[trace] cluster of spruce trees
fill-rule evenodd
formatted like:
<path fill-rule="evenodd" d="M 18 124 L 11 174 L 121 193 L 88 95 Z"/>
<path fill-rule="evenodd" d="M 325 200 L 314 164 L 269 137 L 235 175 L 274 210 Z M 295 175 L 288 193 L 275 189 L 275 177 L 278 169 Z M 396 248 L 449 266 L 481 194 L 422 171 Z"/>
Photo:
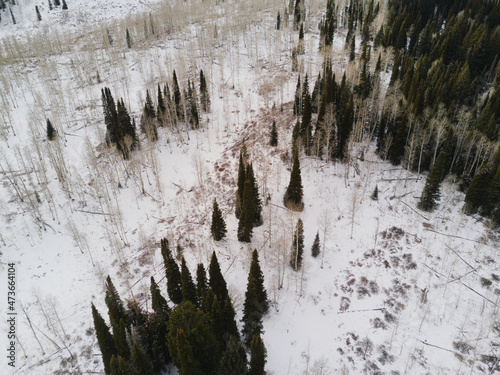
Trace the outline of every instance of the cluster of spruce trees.
<path fill-rule="evenodd" d="M 263 374 L 266 361 L 266 350 L 261 337 L 263 330 L 262 317 L 269 311 L 269 304 L 257 253 L 254 249 L 249 274 L 243 312 L 243 328 L 241 336 L 235 320 L 236 314 L 214 251 L 208 271 L 208 278 L 203 264 L 198 264 L 195 283 L 183 258 L 181 262 L 181 270 L 172 256 L 167 239 L 161 239 L 161 251 L 165 265 L 168 297 L 175 307 L 170 307 L 153 277 L 151 277 L 151 300 L 152 312 L 144 311 L 135 300 L 127 301 L 126 308 L 110 278 L 107 279 L 105 301 L 107 306 L 112 332 L 92 303 L 92 313 L 99 346 L 101 350 L 105 373 L 109 375 L 149 375 L 160 374 L 171 362 L 179 369 L 181 374 L 191 375 L 214 374 L 242 374 L 259 375 Z M 250 360 L 247 359 L 247 351 L 250 351 Z"/>

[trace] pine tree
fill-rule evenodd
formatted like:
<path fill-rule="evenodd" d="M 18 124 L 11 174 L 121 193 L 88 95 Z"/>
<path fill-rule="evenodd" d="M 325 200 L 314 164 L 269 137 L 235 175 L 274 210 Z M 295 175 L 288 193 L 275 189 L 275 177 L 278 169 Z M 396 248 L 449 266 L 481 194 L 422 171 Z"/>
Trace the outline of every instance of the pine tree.
<path fill-rule="evenodd" d="M 197 267 L 196 278 L 196 284 L 197 294 L 200 302 L 202 302 L 208 288 L 208 284 L 205 269 L 202 263 L 199 263 Z"/>
<path fill-rule="evenodd" d="M 204 374 L 194 356 L 192 348 L 188 341 L 184 332 L 182 329 L 177 329 L 177 357 L 179 362 L 178 367 L 180 370 L 181 374 L 187 374 L 200 375 Z"/>
<path fill-rule="evenodd" d="M 35 6 L 36 13 L 38 21 L 41 21 L 42 19 L 41 14 L 40 14 L 38 6 Z"/>
<path fill-rule="evenodd" d="M 244 184 L 246 180 L 246 170 L 243 158 L 243 147 L 240 151 L 239 163 L 238 176 L 237 184 L 236 201 L 235 215 L 239 220 L 241 213 L 243 200 L 243 196 Z"/>
<path fill-rule="evenodd" d="M 56 6 L 60 6 L 60 0 L 54 0 L 55 7 Z"/>
<path fill-rule="evenodd" d="M 165 238 L 161 240 L 161 252 L 163 257 L 167 279 L 167 291 L 170 299 L 174 304 L 178 304 L 182 302 L 182 288 L 181 275 L 177 264 L 173 258 L 169 249 L 168 240 Z"/>
<path fill-rule="evenodd" d="M 259 193 L 259 189 L 256 181 L 253 169 L 253 165 L 251 163 L 247 165 L 246 177 L 250 181 L 252 190 L 252 196 L 253 218 L 253 226 L 256 227 L 260 226 L 263 224 L 261 212 L 262 210 L 262 204 Z"/>
<path fill-rule="evenodd" d="M 151 97 L 147 89 L 145 103 L 141 120 L 141 130 L 146 134 L 147 138 L 151 141 L 156 141 L 158 138 L 156 111 L 153 104 Z"/>
<path fill-rule="evenodd" d="M 131 355 L 132 364 L 135 371 L 135 374 L 140 375 L 154 375 L 152 365 L 150 360 L 143 350 L 135 342 L 134 344 Z"/>
<path fill-rule="evenodd" d="M 126 326 L 124 320 L 122 319 L 117 323 L 112 317 L 110 320 L 113 332 L 113 337 L 117 351 L 118 355 L 124 359 L 128 360 L 130 356 L 130 350 L 128 345 L 127 338 Z"/>
<path fill-rule="evenodd" d="M 254 249 L 252 255 L 252 260 L 249 273 L 248 280 L 248 284 L 251 284 L 255 285 L 257 296 L 257 298 L 262 314 L 266 314 L 269 310 L 269 303 L 267 293 L 264 286 L 264 277 L 259 262 L 258 253 L 256 249 Z"/>
<path fill-rule="evenodd" d="M 213 206 L 212 221 L 211 228 L 211 232 L 212 236 L 215 241 L 219 241 L 223 239 L 226 235 L 227 231 L 225 222 L 222 216 L 222 213 L 218 206 L 216 199 L 214 199 Z"/>
<path fill-rule="evenodd" d="M 249 375 L 265 375 L 264 367 L 265 368 L 267 353 L 266 349 L 260 335 L 255 335 L 252 340 L 250 346 L 251 350 L 251 354 Z"/>
<path fill-rule="evenodd" d="M 274 120 L 272 124 L 272 126 L 270 136 L 270 146 L 276 147 L 278 143 L 278 134 L 276 126 L 276 121 Z"/>
<path fill-rule="evenodd" d="M 209 112 L 210 110 L 210 98 L 209 94 L 206 80 L 204 75 L 203 70 L 200 70 L 200 99 L 203 113 L 204 112 Z"/>
<path fill-rule="evenodd" d="M 151 356 L 154 372 L 155 370 L 158 374 L 171 360 L 170 354 L 165 344 L 165 339 L 167 331 L 167 326 L 171 312 L 166 300 L 161 294 L 158 286 L 153 277 L 151 277 L 151 304 L 154 312 L 149 319 L 149 323 L 151 335 Z"/>
<path fill-rule="evenodd" d="M 279 30 L 280 30 L 281 24 L 281 18 L 280 13 L 278 10 L 277 16 L 276 29 Z"/>
<path fill-rule="evenodd" d="M 424 211 L 432 211 L 436 206 L 438 200 L 440 196 L 440 185 L 445 175 L 446 165 L 446 160 L 448 157 L 446 150 L 443 149 L 439 154 L 426 180 L 426 183 L 419 202 L 417 206 L 420 209 Z"/>
<path fill-rule="evenodd" d="M 175 111 L 177 119 L 181 121 L 184 119 L 184 114 L 182 106 L 182 100 L 179 83 L 178 84 L 177 76 L 175 70 L 173 72 L 173 98 L 175 105 Z"/>
<path fill-rule="evenodd" d="M 296 229 L 294 233 L 292 246 L 291 259 L 290 264 L 293 269 L 296 270 L 300 269 L 302 262 L 303 253 L 304 245 L 304 235 L 303 222 L 299 217 L 297 224 Z"/>
<path fill-rule="evenodd" d="M 191 84 L 189 78 L 188 81 L 188 87 L 187 102 L 188 100 L 189 108 L 190 112 L 189 121 L 193 129 L 197 129 L 199 126 L 200 121 L 197 104 L 197 98 L 194 86 L 194 84 Z"/>
<path fill-rule="evenodd" d="M 248 372 L 247 365 L 240 354 L 240 350 L 239 347 L 240 345 L 234 337 L 230 338 L 220 364 L 217 374 L 220 375 L 246 375 Z"/>
<path fill-rule="evenodd" d="M 304 207 L 303 198 L 303 190 L 301 178 L 301 174 L 298 154 L 297 150 L 294 154 L 293 165 L 289 184 L 285 193 L 283 200 L 285 207 L 292 210 L 297 211 L 302 211 Z"/>
<path fill-rule="evenodd" d="M 154 312 L 162 316 L 165 321 L 168 320 L 171 311 L 165 298 L 162 296 L 158 286 L 153 276 L 151 276 L 151 284 L 150 288 L 151 296 L 151 302 Z"/>
<path fill-rule="evenodd" d="M 354 61 L 355 57 L 355 36 L 353 35 L 350 43 L 349 52 L 349 61 Z"/>
<path fill-rule="evenodd" d="M 304 148 L 305 154 L 309 156 L 310 154 L 312 142 L 312 126 L 311 122 L 312 116 L 312 110 L 311 99 L 309 93 L 307 92 L 303 100 L 304 105 L 303 106 L 303 113 L 300 134 Z"/>
<path fill-rule="evenodd" d="M 63 10 L 67 10 L 68 8 L 68 7 L 65 0 L 62 0 L 62 8 Z"/>
<path fill-rule="evenodd" d="M 48 140 L 53 141 L 51 140 L 55 140 L 57 133 L 50 120 L 48 119 L 46 120 L 47 124 L 46 131 Z"/>
<path fill-rule="evenodd" d="M 226 343 L 232 338 L 235 338 L 238 342 L 240 339 L 240 337 L 238 329 L 235 318 L 236 317 L 236 313 L 229 295 L 227 295 L 222 311 L 222 317 L 224 324 L 224 339 Z"/>
<path fill-rule="evenodd" d="M 251 182 L 247 179 L 245 182 L 243 192 L 243 199 L 242 208 L 239 220 L 237 237 L 240 242 L 251 242 L 252 235 L 254 222 L 253 191 Z"/>
<path fill-rule="evenodd" d="M 377 184 L 371 196 L 371 199 L 375 201 L 378 201 L 378 193 L 379 193 L 378 189 L 378 185 Z"/>
<path fill-rule="evenodd" d="M 111 279 L 109 275 L 107 276 L 106 283 L 105 302 L 108 308 L 108 313 L 111 321 L 120 322 L 120 319 L 127 323 L 127 319 L 124 306 L 122 301 L 116 289 L 113 284 Z"/>
<path fill-rule="evenodd" d="M 126 360 L 120 356 L 114 356 L 114 354 L 111 358 L 110 363 L 110 370 L 109 375 L 128 375 L 132 374 L 132 370 L 130 366 Z"/>
<path fill-rule="evenodd" d="M 221 272 L 217 257 L 215 252 L 213 252 L 209 268 L 209 286 L 220 303 L 224 303 L 228 294 L 227 285 L 225 281 Z"/>
<path fill-rule="evenodd" d="M 91 306 L 94 325 L 96 334 L 103 361 L 104 367 L 106 373 L 110 373 L 110 363 L 112 356 L 117 355 L 116 345 L 115 347 L 114 341 L 109 329 L 104 320 L 95 307 L 92 302 Z"/>
<path fill-rule="evenodd" d="M 312 256 L 316 258 L 319 255 L 320 251 L 320 243 L 319 232 L 317 232 L 315 239 L 312 246 L 311 251 Z"/>
<path fill-rule="evenodd" d="M 198 303 L 196 292 L 196 287 L 194 283 L 184 258 L 182 258 L 181 265 L 181 274 L 182 296 L 182 301 L 188 301 L 192 302 L 196 306 Z"/>
<path fill-rule="evenodd" d="M 128 28 L 126 28 L 126 41 L 128 49 L 131 49 L 133 45 L 132 39 Z"/>
<path fill-rule="evenodd" d="M 166 110 L 165 101 L 163 97 L 162 91 L 159 84 L 158 83 L 157 92 L 157 99 L 158 103 L 156 115 L 158 121 L 161 127 L 164 125 L 164 119 Z"/>

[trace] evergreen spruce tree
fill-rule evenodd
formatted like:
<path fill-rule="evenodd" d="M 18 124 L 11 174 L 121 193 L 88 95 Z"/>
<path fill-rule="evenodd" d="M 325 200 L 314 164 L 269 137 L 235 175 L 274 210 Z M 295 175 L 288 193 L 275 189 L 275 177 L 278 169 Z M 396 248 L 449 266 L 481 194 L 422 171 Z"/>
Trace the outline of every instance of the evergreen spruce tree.
<path fill-rule="evenodd" d="M 246 170 L 243 158 L 243 147 L 240 151 L 239 163 L 238 176 L 237 184 L 236 201 L 235 215 L 239 220 L 241 213 L 243 200 L 243 196 L 244 184 L 246 180 Z"/>
<path fill-rule="evenodd" d="M 42 19 L 38 6 L 35 6 L 36 13 L 38 21 L 41 21 Z"/>
<path fill-rule="evenodd" d="M 63 10 L 67 10 L 68 8 L 67 4 L 65 0 L 62 0 L 62 8 Z"/>
<path fill-rule="evenodd" d="M 128 375 L 132 374 L 132 369 L 126 360 L 120 356 L 119 355 L 115 356 L 114 355 L 111 357 L 110 364 L 110 370 L 109 375 Z"/>
<path fill-rule="evenodd" d="M 121 318 L 119 322 L 115 322 L 114 319 L 111 319 L 111 324 L 113 332 L 113 337 L 117 351 L 118 355 L 124 359 L 128 360 L 130 356 L 130 349 L 128 345 L 127 338 L 127 332 L 125 322 Z"/>
<path fill-rule="evenodd" d="M 51 140 L 55 140 L 57 133 L 50 120 L 48 118 L 46 121 L 47 125 L 46 130 L 48 140 L 53 141 Z"/>
<path fill-rule="evenodd" d="M 289 184 L 286 190 L 283 200 L 285 207 L 292 210 L 297 211 L 302 211 L 304 207 L 303 198 L 303 190 L 301 178 L 300 165 L 299 160 L 298 153 L 297 150 L 294 154 L 293 165 Z"/>
<path fill-rule="evenodd" d="M 220 304 L 224 303 L 228 294 L 227 285 L 225 281 L 221 272 L 217 257 L 215 252 L 213 252 L 209 268 L 209 286 L 219 302 Z"/>
<path fill-rule="evenodd" d="M 303 222 L 299 217 L 297 224 L 296 229 L 294 233 L 292 246 L 291 259 L 290 264 L 293 269 L 296 270 L 300 269 L 302 262 L 303 253 L 304 245 L 304 235 Z"/>
<path fill-rule="evenodd" d="M 355 38 L 354 34 L 351 38 L 351 40 L 349 48 L 349 61 L 353 61 L 355 58 Z"/>
<path fill-rule="evenodd" d="M 210 110 L 210 98 L 207 85 L 206 79 L 204 75 L 203 70 L 200 70 L 200 99 L 203 113 L 204 112 L 209 112 Z"/>
<path fill-rule="evenodd" d="M 270 136 L 270 146 L 276 147 L 278 143 L 278 134 L 276 126 L 276 121 L 274 120 L 272 124 L 272 126 Z"/>
<path fill-rule="evenodd" d="M 218 206 L 216 199 L 214 199 L 213 206 L 212 221 L 211 228 L 211 232 L 212 236 L 215 241 L 219 241 L 223 239 L 226 235 L 227 231 L 225 222 L 222 216 L 222 213 Z"/>
<path fill-rule="evenodd" d="M 201 375 L 205 373 L 200 369 L 200 365 L 194 356 L 192 348 L 187 339 L 183 329 L 178 329 L 177 334 L 177 357 L 179 362 L 178 367 L 182 375 L 183 374 Z"/>
<path fill-rule="evenodd" d="M 238 230 L 237 237 L 240 242 L 251 242 L 252 235 L 254 222 L 254 215 L 253 198 L 254 200 L 252 185 L 250 180 L 246 180 L 244 185 L 243 196 L 243 203 L 238 225 Z"/>
<path fill-rule="evenodd" d="M 132 151 L 137 147 L 138 141 L 137 137 L 136 132 L 135 122 L 131 121 L 130 117 L 123 101 L 123 98 L 122 100 L 117 102 L 117 116 L 116 135 L 117 143 L 116 145 L 118 150 L 121 151 L 123 157 L 127 160 L 130 158 L 130 151 Z"/>
<path fill-rule="evenodd" d="M 177 264 L 173 258 L 169 249 L 168 240 L 165 238 L 161 240 L 161 252 L 163 257 L 167 279 L 167 291 L 170 299 L 174 304 L 178 304 L 182 302 L 182 288 L 181 275 Z"/>
<path fill-rule="evenodd" d="M 151 285 L 150 290 L 152 299 L 151 300 L 152 307 L 155 313 L 160 314 L 164 320 L 168 320 L 171 311 L 166 300 L 162 295 L 159 289 L 159 287 L 155 281 L 154 277 L 152 275 L 151 280 Z"/>
<path fill-rule="evenodd" d="M 241 345 L 235 338 L 231 337 L 228 343 L 220 364 L 217 375 L 246 375 L 248 372 L 247 365 L 241 356 L 239 346 Z"/>
<path fill-rule="evenodd" d="M 142 130 L 150 141 L 156 141 L 158 138 L 157 122 L 156 111 L 153 104 L 151 97 L 148 90 L 147 90 L 145 103 L 141 120 L 141 128 Z"/>
<path fill-rule="evenodd" d="M 196 306 L 198 303 L 196 292 L 196 287 L 194 283 L 184 258 L 182 258 L 181 265 L 181 274 L 182 296 L 182 301 L 188 301 L 192 302 Z"/>
<path fill-rule="evenodd" d="M 60 0 L 54 0 L 55 7 L 56 6 L 60 6 Z"/>
<path fill-rule="evenodd" d="M 320 251 L 320 243 L 319 232 L 317 232 L 313 245 L 311 249 L 311 253 L 314 258 L 315 258 L 319 255 Z"/>
<path fill-rule="evenodd" d="M 165 115 L 166 110 L 165 101 L 163 97 L 162 91 L 159 84 L 158 83 L 157 92 L 157 99 L 158 103 L 156 115 L 159 124 L 162 126 L 164 125 L 164 121 Z"/>
<path fill-rule="evenodd" d="M 259 189 L 256 181 L 253 169 L 253 165 L 251 163 L 247 165 L 246 177 L 250 181 L 252 190 L 252 194 L 253 220 L 253 226 L 256 227 L 260 226 L 263 224 L 261 212 L 262 210 L 262 204 L 259 193 Z"/>
<path fill-rule="evenodd" d="M 48 0 L 49 10 L 53 10 L 53 8 L 52 1 L 50 0 Z"/>
<path fill-rule="evenodd" d="M 211 330 L 215 337 L 219 345 L 219 351 L 221 352 L 225 349 L 224 334 L 224 324 L 221 305 L 215 296 L 214 296 L 209 314 L 208 314 L 211 327 Z"/>
<path fill-rule="evenodd" d="M 276 29 L 279 30 L 280 30 L 281 24 L 281 18 L 280 13 L 278 10 L 277 16 Z"/>
<path fill-rule="evenodd" d="M 202 263 L 199 263 L 197 267 L 196 278 L 196 285 L 197 293 L 200 303 L 202 302 L 205 295 L 208 289 L 208 284 L 206 275 L 206 271 Z"/>
<path fill-rule="evenodd" d="M 371 196 L 371 199 L 375 201 L 378 201 L 378 193 L 379 193 L 378 189 L 378 185 L 377 184 Z"/>
<path fill-rule="evenodd" d="M 446 160 L 448 157 L 446 150 L 443 149 L 439 154 L 426 180 L 426 183 L 419 202 L 417 206 L 420 209 L 424 211 L 432 211 L 436 206 L 438 200 L 440 196 L 440 185 L 445 175 L 446 164 Z"/>
<path fill-rule="evenodd" d="M 265 368 L 267 353 L 266 349 L 260 335 L 255 335 L 252 340 L 250 345 L 251 351 L 250 368 L 248 374 L 251 375 L 265 375 L 264 367 Z"/>
<path fill-rule="evenodd" d="M 302 115 L 302 99 L 303 97 L 302 92 L 302 88 L 301 84 L 300 75 L 299 75 L 296 87 L 295 98 L 293 110 L 293 115 L 298 116 Z"/>
<path fill-rule="evenodd" d="M 92 302 L 91 306 L 94 325 L 99 347 L 101 351 L 104 367 L 106 373 L 110 373 L 110 363 L 112 356 L 117 355 L 117 352 L 113 337 L 110 332 L 109 329 L 104 320 L 95 307 Z"/>
<path fill-rule="evenodd" d="M 309 93 L 306 94 L 303 100 L 303 113 L 300 134 L 304 148 L 305 154 L 309 156 L 311 151 L 312 141 L 312 125 L 311 121 L 312 117 L 312 112 L 311 99 Z"/>
<path fill-rule="evenodd" d="M 131 49 L 133 45 L 132 39 L 128 28 L 126 28 L 126 41 L 128 49 Z"/>
<path fill-rule="evenodd" d="M 151 277 L 151 302 L 154 313 L 149 317 L 149 326 L 150 324 L 152 334 L 151 341 L 152 362 L 154 371 L 159 372 L 171 361 L 170 355 L 165 344 L 165 339 L 167 331 L 167 326 L 171 311 L 165 298 L 161 294 L 158 286 L 153 277 Z"/>
<path fill-rule="evenodd" d="M 252 253 L 252 260 L 249 273 L 248 279 L 248 283 L 254 285 L 257 293 L 257 298 L 262 314 L 266 314 L 269 310 L 269 303 L 267 293 L 264 286 L 264 277 L 259 262 L 258 253 L 255 248 Z M 248 290 L 248 284 L 247 288 Z"/>
<path fill-rule="evenodd" d="M 131 355 L 132 364 L 136 375 L 154 375 L 153 368 L 150 360 L 143 350 L 135 342 L 134 344 Z"/>
<path fill-rule="evenodd" d="M 124 306 L 122 301 L 116 289 L 113 284 L 111 279 L 109 275 L 107 276 L 106 283 L 105 302 L 108 308 L 108 313 L 111 321 L 120 322 L 120 319 L 127 323 L 127 319 Z"/>
<path fill-rule="evenodd" d="M 184 119 L 184 114 L 182 106 L 182 100 L 179 83 L 178 84 L 177 76 L 175 70 L 173 72 L 173 98 L 175 105 L 175 111 L 177 119 L 181 121 Z"/>
<path fill-rule="evenodd" d="M 222 311 L 222 317 L 224 324 L 224 332 L 223 336 L 226 343 L 232 338 L 235 338 L 239 343 L 240 337 L 238 329 L 235 318 L 236 317 L 236 313 L 229 295 L 227 295 Z"/>
<path fill-rule="evenodd" d="M 200 121 L 197 104 L 197 98 L 194 86 L 194 84 L 191 84 L 189 78 L 188 81 L 188 87 L 187 102 L 188 100 L 189 108 L 190 112 L 189 121 L 193 129 L 197 129 L 199 126 Z"/>

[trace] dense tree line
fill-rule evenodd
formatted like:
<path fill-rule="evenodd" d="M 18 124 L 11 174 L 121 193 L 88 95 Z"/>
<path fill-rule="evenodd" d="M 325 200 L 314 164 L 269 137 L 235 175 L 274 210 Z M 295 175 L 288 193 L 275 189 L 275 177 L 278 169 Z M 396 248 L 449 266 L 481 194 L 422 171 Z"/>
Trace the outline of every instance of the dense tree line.
<path fill-rule="evenodd" d="M 269 304 L 257 252 L 253 252 L 245 298 L 243 318 L 243 337 L 241 337 L 235 318 L 236 314 L 223 276 L 215 252 L 212 256 L 207 276 L 204 266 L 199 263 L 196 274 L 196 284 L 183 257 L 181 261 L 181 271 L 172 256 L 167 239 L 161 239 L 161 251 L 164 258 L 168 297 L 174 305 L 171 309 L 165 297 L 161 294 L 160 287 L 152 276 L 150 289 L 152 312 L 145 311 L 135 300 L 126 301 L 125 306 L 109 276 L 107 277 L 105 298 L 111 329 L 93 304 L 91 306 L 96 334 L 106 374 L 114 375 L 125 374 L 160 374 L 171 363 L 177 367 L 181 374 L 264 374 L 264 367 L 266 360 L 266 350 L 261 338 L 263 331 L 262 319 L 269 309 Z M 250 351 L 250 361 L 246 356 Z"/>

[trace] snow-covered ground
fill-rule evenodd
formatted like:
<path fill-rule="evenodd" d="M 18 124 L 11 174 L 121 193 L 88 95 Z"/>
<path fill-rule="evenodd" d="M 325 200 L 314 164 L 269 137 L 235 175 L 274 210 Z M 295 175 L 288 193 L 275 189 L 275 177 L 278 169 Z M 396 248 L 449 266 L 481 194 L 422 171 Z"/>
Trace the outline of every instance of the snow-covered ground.
<path fill-rule="evenodd" d="M 2 374 L 76 374 L 103 370 L 89 305 L 92 301 L 105 317 L 104 278 L 110 274 L 123 299 L 135 299 L 148 308 L 149 280 L 153 275 L 167 295 L 159 244 L 161 237 L 182 245 L 183 254 L 193 273 L 198 262 L 207 264 L 215 249 L 240 319 L 252 248 L 259 252 L 272 307 L 264 322 L 264 342 L 268 351 L 268 374 L 373 374 L 469 374 L 492 373 L 480 360 L 484 354 L 496 362 L 497 322 L 500 271 L 497 262 L 498 237 L 477 218 L 462 215 L 463 196 L 450 181 L 443 184 L 441 204 L 434 213 L 422 213 L 415 207 L 426 180 L 379 159 L 371 148 L 350 166 L 301 157 L 305 210 L 298 214 L 282 208 L 282 197 L 289 180 L 291 162 L 286 156 L 294 123 L 291 103 L 299 73 L 291 72 L 291 50 L 298 42 L 298 33 L 291 26 L 275 31 L 276 11 L 284 12 L 283 1 L 176 2 L 107 0 L 68 0 L 68 10 L 49 10 L 47 1 L 18 0 L 20 4 L 12 9 L 18 24 L 12 25 L 8 13 L 2 13 L 0 170 L 1 330 L 2 353 L 7 352 L 7 263 L 16 263 L 17 368 L 8 367 L 6 355 L 0 356 Z M 115 99 L 122 97 L 138 122 L 146 89 L 155 94 L 157 84 L 171 83 L 174 68 L 183 88 L 188 78 L 198 83 L 199 68 L 204 70 L 209 82 L 212 106 L 199 131 L 161 128 L 158 142 L 151 144 L 141 135 L 142 148 L 128 162 L 103 147 L 104 126 L 101 102 L 101 87 L 110 87 Z M 234 213 L 238 155 L 244 139 L 263 197 L 271 197 L 263 211 L 264 225 L 255 229 L 251 245 L 236 241 L 237 222 Z M 305 40 L 306 55 L 298 60 L 303 73 L 315 79 L 323 60 L 318 51 L 318 20 L 324 1 L 310 1 Z M 288 264 L 293 229 L 300 216 L 305 226 L 305 256 L 303 269 L 295 273 Z M 214 244 L 209 230 L 213 197 L 217 198 L 228 225 L 228 239 Z M 347 64 L 341 56 L 344 38 L 340 29 L 334 42 L 335 69 L 339 78 Z M 45 118 L 50 118 L 60 134 L 57 142 L 46 141 Z M 276 118 L 280 140 L 277 148 L 268 147 L 270 126 Z M 319 230 L 323 254 L 313 259 L 309 250 Z M 125 28 L 130 28 L 135 48 L 126 49 Z M 43 21 L 37 22 L 34 5 L 39 5 Z M 380 200 L 369 199 L 377 184 Z M 10 35 L 22 35 L 17 47 Z M 108 29 L 114 43 L 109 46 Z"/>

